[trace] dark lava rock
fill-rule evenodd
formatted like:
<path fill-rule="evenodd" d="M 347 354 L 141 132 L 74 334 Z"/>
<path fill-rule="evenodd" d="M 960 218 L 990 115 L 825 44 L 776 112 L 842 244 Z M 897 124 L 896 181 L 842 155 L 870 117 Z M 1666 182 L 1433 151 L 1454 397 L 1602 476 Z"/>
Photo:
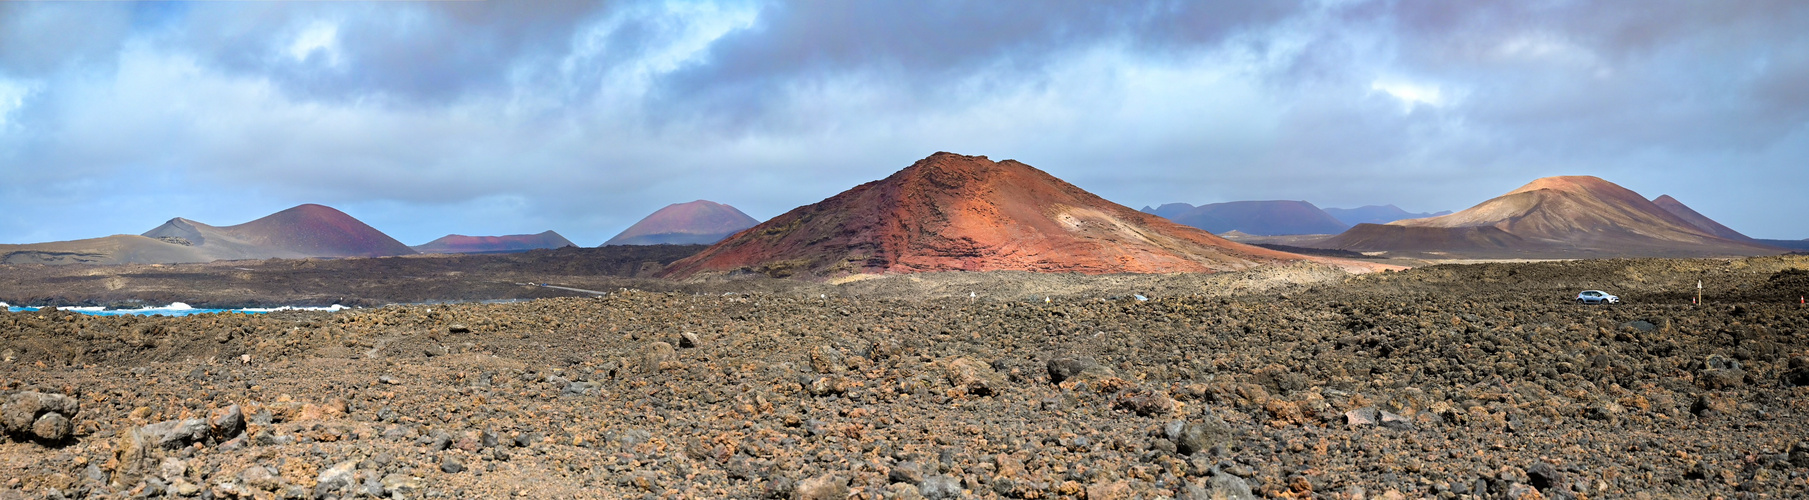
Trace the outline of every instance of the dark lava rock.
<path fill-rule="evenodd" d="M 1060 358 L 1051 360 L 1047 364 L 1046 369 L 1052 383 L 1058 384 L 1084 372 L 1097 365 L 1096 361 L 1090 358 Z"/>
<path fill-rule="evenodd" d="M 245 417 L 239 405 L 234 404 L 225 408 L 217 409 L 210 413 L 208 424 L 214 436 L 219 439 L 229 439 L 240 434 L 245 429 Z"/>
<path fill-rule="evenodd" d="M 315 498 L 323 498 L 341 491 L 355 484 L 356 462 L 352 461 L 344 461 L 322 471 L 317 477 L 315 489 Z"/>
<path fill-rule="evenodd" d="M 1006 384 L 1006 377 L 995 371 L 992 366 L 964 357 L 960 357 L 945 361 L 946 374 L 950 383 L 955 386 L 975 395 L 991 395 L 1004 388 Z"/>
<path fill-rule="evenodd" d="M 1798 467 L 1805 468 L 1809 468 L 1809 441 L 1795 443 L 1788 452 L 1788 462 Z"/>
<path fill-rule="evenodd" d="M 810 365 L 815 372 L 822 374 L 834 374 L 846 372 L 845 359 L 840 351 L 830 346 L 818 346 L 810 351 Z"/>
<path fill-rule="evenodd" d="M 1414 428 L 1411 420 L 1404 416 L 1385 411 L 1378 411 L 1380 417 L 1380 421 L 1379 425 L 1384 428 L 1396 430 L 1411 430 Z"/>
<path fill-rule="evenodd" d="M 1738 412 L 1738 403 L 1731 397 L 1725 394 L 1717 393 L 1707 393 L 1702 395 L 1691 405 L 1691 413 L 1703 418 L 1731 415 Z"/>
<path fill-rule="evenodd" d="M 924 481 L 924 477 L 922 467 L 914 461 L 905 461 L 899 463 L 892 467 L 888 475 L 888 479 L 894 483 L 906 483 L 914 485 L 920 484 Z"/>
<path fill-rule="evenodd" d="M 39 417 L 33 424 L 31 428 L 31 434 L 41 441 L 61 441 L 69 437 L 72 431 L 72 422 L 60 413 L 48 412 Z"/>
<path fill-rule="evenodd" d="M 203 440 L 211 430 L 204 419 L 194 419 L 169 420 L 152 424 L 143 427 L 138 431 L 149 438 L 150 442 L 156 446 L 164 449 L 173 450 L 184 446 L 190 443 Z"/>
<path fill-rule="evenodd" d="M 1541 462 L 1527 469 L 1528 483 L 1536 488 L 1540 490 L 1549 490 L 1554 488 L 1561 487 L 1564 483 L 1564 475 L 1554 467 L 1547 463 Z"/>
<path fill-rule="evenodd" d="M 1714 390 L 1737 388 L 1743 385 L 1746 374 L 1743 370 L 1735 369 L 1708 369 L 1701 372 L 1697 378 L 1697 383 L 1705 389 Z"/>
<path fill-rule="evenodd" d="M 1142 390 L 1128 393 L 1118 399 L 1114 406 L 1144 417 L 1171 413 L 1177 408 L 1176 401 L 1164 394 L 1156 391 Z"/>
<path fill-rule="evenodd" d="M 451 456 L 443 456 L 440 461 L 439 467 L 441 471 L 449 474 L 455 474 L 465 470 L 465 466 L 458 460 Z"/>
<path fill-rule="evenodd" d="M 1783 375 L 1783 384 L 1788 387 L 1798 387 L 1809 386 L 1809 367 L 1802 369 L 1798 369 L 1787 372 Z"/>
<path fill-rule="evenodd" d="M 1229 424 L 1215 414 L 1207 412 L 1194 422 L 1177 421 L 1169 423 L 1164 429 L 1167 437 L 1175 443 L 1178 452 L 1184 455 L 1190 455 L 1209 450 L 1216 446 L 1227 447 L 1234 437 L 1233 431 Z"/>
<path fill-rule="evenodd" d="M 7 434 L 47 441 L 60 441 L 69 437 L 72 421 L 79 411 L 78 399 L 69 396 L 29 391 L 23 391 L 13 395 L 0 405 L 0 429 Z"/>
<path fill-rule="evenodd" d="M 1229 474 L 1218 474 L 1210 478 L 1207 482 L 1205 499 L 1220 500 L 1253 500 L 1257 499 L 1247 482 L 1237 476 Z"/>

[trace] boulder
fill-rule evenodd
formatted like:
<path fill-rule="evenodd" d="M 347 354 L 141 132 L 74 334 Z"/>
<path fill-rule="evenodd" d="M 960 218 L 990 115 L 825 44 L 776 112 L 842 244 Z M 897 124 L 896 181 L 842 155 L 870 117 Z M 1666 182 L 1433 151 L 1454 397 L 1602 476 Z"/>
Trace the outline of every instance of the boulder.
<path fill-rule="evenodd" d="M 356 461 L 343 461 L 321 472 L 317 477 L 315 492 L 317 498 L 332 495 L 355 484 L 355 477 Z"/>
<path fill-rule="evenodd" d="M 638 354 L 638 359 L 641 370 L 648 373 L 655 373 L 661 370 L 662 365 L 675 357 L 676 351 L 670 343 L 655 341 L 641 348 Z"/>
<path fill-rule="evenodd" d="M 194 442 L 206 439 L 210 432 L 210 428 L 205 420 L 196 418 L 194 419 L 184 419 L 168 420 L 144 426 L 137 430 L 155 447 L 172 450 L 180 448 Z"/>
<path fill-rule="evenodd" d="M 0 428 L 5 434 L 43 441 L 61 441 L 69 437 L 73 428 L 73 420 L 79 411 L 79 402 L 76 398 L 60 394 L 53 394 L 30 391 L 23 391 L 13 395 L 0 405 Z"/>
<path fill-rule="evenodd" d="M 68 418 L 59 413 L 53 412 L 48 412 L 39 417 L 34 423 L 31 429 L 31 434 L 39 440 L 55 442 L 67 439 L 72 433 L 72 423 Z"/>
<path fill-rule="evenodd" d="M 990 365 L 964 357 L 956 357 L 945 362 L 945 372 L 950 383 L 972 394 L 985 396 L 994 394 L 1004 388 L 1006 384 L 1006 379 L 1003 375 L 996 372 Z"/>
<path fill-rule="evenodd" d="M 209 414 L 208 423 L 214 437 L 223 440 L 237 436 L 245 429 L 245 417 L 239 405 L 233 404 L 228 407 L 214 410 Z"/>
<path fill-rule="evenodd" d="M 846 372 L 846 362 L 840 351 L 830 346 L 819 346 L 810 350 L 810 365 L 815 372 L 822 374 L 834 374 Z"/>
<path fill-rule="evenodd" d="M 792 498 L 796 500 L 845 500 L 850 494 L 848 479 L 831 474 L 827 474 L 802 480 L 797 483 L 792 492 Z"/>
<path fill-rule="evenodd" d="M 1177 421 L 1167 424 L 1164 429 L 1168 438 L 1174 442 L 1178 452 L 1184 455 L 1190 455 L 1210 450 L 1214 447 L 1228 447 L 1233 440 L 1233 431 L 1229 424 L 1212 412 L 1207 412 L 1194 422 Z"/>

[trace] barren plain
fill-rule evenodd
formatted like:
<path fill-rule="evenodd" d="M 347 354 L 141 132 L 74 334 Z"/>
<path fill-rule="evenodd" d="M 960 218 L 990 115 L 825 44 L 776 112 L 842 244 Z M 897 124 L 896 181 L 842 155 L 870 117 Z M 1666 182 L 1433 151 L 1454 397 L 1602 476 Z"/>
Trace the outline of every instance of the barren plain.
<path fill-rule="evenodd" d="M 293 261 L 161 267 L 207 284 L 251 272 L 272 302 L 326 296 L 352 286 L 301 278 L 305 267 L 359 266 L 361 308 L 344 311 L 165 317 L 93 317 L 64 312 L 0 313 L 0 397 L 10 438 L 0 441 L 0 498 L 1494 498 L 1803 498 L 1809 489 L 1809 312 L 1797 302 L 1809 289 L 1809 256 L 1684 260 L 1649 259 L 1450 265 L 1356 276 L 1311 264 L 1223 274 L 1119 275 L 944 273 L 877 277 L 835 285 L 735 274 L 680 281 L 638 279 L 650 266 L 600 254 L 542 269 L 532 255 Z M 97 270 L 8 269 L 8 293 L 52 297 L 29 283 Z M 1609 290 L 1627 300 L 1620 306 L 1580 306 L 1567 299 L 1584 288 Z M 459 276 L 422 274 L 440 258 L 470 259 Z M 571 295 L 507 303 L 471 302 L 520 292 Z M 153 279 L 124 278 L 109 294 L 166 286 Z M 601 295 L 513 285 L 518 280 L 608 291 Z M 455 297 L 456 283 L 510 283 Z M 1705 304 L 1691 305 L 1697 280 L 1705 282 Z M 301 274 L 256 274 L 289 266 Z M 61 283 L 106 283 L 105 276 Z"/>

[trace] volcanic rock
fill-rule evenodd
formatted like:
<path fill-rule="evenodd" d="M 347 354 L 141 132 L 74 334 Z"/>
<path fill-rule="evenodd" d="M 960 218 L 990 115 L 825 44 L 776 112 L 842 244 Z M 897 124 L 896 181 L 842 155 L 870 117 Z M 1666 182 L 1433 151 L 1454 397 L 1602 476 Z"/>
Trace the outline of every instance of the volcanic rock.
<path fill-rule="evenodd" d="M 1201 500 L 1256 500 L 1255 496 L 1247 482 L 1236 476 L 1228 474 L 1217 474 L 1207 481 L 1208 486 L 1205 493 Z"/>
<path fill-rule="evenodd" d="M 337 464 L 320 472 L 317 478 L 315 487 L 316 497 L 323 497 L 350 487 L 355 483 L 356 462 L 348 460 Z"/>
<path fill-rule="evenodd" d="M 541 233 L 498 236 L 470 236 L 451 234 L 421 245 L 410 247 L 415 251 L 426 254 L 503 253 L 523 252 L 536 249 L 553 249 L 578 246 L 554 231 L 548 230 Z"/>
<path fill-rule="evenodd" d="M 1081 375 L 1091 373 L 1102 376 L 1110 376 L 1110 370 L 1098 364 L 1096 360 L 1089 358 L 1062 358 L 1050 360 L 1045 368 L 1052 382 L 1058 384 Z"/>
<path fill-rule="evenodd" d="M 44 441 L 60 441 L 67 438 L 71 431 L 72 418 L 79 412 L 79 400 L 68 396 L 30 391 L 23 391 L 13 395 L 0 405 L 0 431 L 23 438 L 29 437 Z"/>
<path fill-rule="evenodd" d="M 215 437 L 224 440 L 238 435 L 244 430 L 245 420 L 242 410 L 239 405 L 233 404 L 226 408 L 218 409 L 210 413 L 208 424 Z"/>
<path fill-rule="evenodd" d="M 171 450 L 179 448 L 193 442 L 203 440 L 208 436 L 209 428 L 207 422 L 202 419 L 178 419 L 159 422 L 142 427 L 137 431 L 146 436 L 151 444 L 157 447 Z"/>
<path fill-rule="evenodd" d="M 454 457 L 450 456 L 445 456 L 441 458 L 439 466 L 441 471 L 450 474 L 455 474 L 465 470 L 465 466 L 458 460 Z"/>
<path fill-rule="evenodd" d="M 1167 437 L 1175 443 L 1179 452 L 1184 455 L 1190 455 L 1209 450 L 1214 447 L 1228 445 L 1234 437 L 1232 427 L 1214 413 L 1206 413 L 1193 422 L 1177 421 L 1167 424 L 1164 429 Z"/>
<path fill-rule="evenodd" d="M 704 200 L 697 201 L 669 205 L 649 215 L 604 243 L 604 245 L 713 244 L 730 235 L 760 223 L 732 206 Z"/>
<path fill-rule="evenodd" d="M 951 385 L 977 395 L 989 395 L 1004 388 L 1006 382 L 1006 376 L 998 373 L 989 365 L 964 357 L 960 357 L 944 361 L 947 376 Z"/>
<path fill-rule="evenodd" d="M 1374 264 L 1290 254 L 1227 241 L 1212 234 L 1112 203 L 1014 159 L 994 163 L 986 157 L 936 153 L 882 180 L 866 183 L 820 202 L 798 208 L 727 239 L 662 271 L 663 276 L 684 278 L 697 273 L 748 270 L 777 277 L 798 276 L 834 277 L 854 274 L 1008 270 L 1048 272 L 1113 273 L 1211 272 L 1251 268 L 1268 264 L 1313 260 L 1360 272 L 1379 268 Z"/>
<path fill-rule="evenodd" d="M 165 497 L 172 485 L 193 495 L 310 498 L 322 472 L 352 460 L 348 480 L 327 495 L 424 498 L 722 498 L 791 497 L 808 478 L 845 477 L 848 498 L 1070 497 L 1197 498 L 1248 491 L 1265 498 L 1500 498 L 1510 491 L 1549 498 L 1806 498 L 1803 392 L 1783 377 L 1809 367 L 1809 318 L 1795 302 L 1782 303 L 1774 274 L 1809 266 L 1809 255 L 1740 259 L 1632 259 L 1440 265 L 1267 290 L 1237 291 L 1219 284 L 1259 278 L 1278 268 L 1205 276 L 946 273 L 876 278 L 841 287 L 786 280 L 782 289 L 761 278 L 698 282 L 670 293 L 624 290 L 596 296 L 501 303 L 458 303 L 164 318 L 83 316 L 68 312 L 0 315 L 0 352 L 15 352 L 0 381 L 0 403 L 23 391 L 81 387 L 78 440 L 56 447 L 0 442 L 0 497 Z M 237 448 L 206 439 L 166 451 L 136 432 L 143 423 L 184 420 L 239 403 L 257 444 Z M 642 349 L 688 331 L 708 337 L 701 347 L 669 351 L 657 374 L 634 370 Z M 1612 283 L 1628 303 L 1616 308 L 1578 307 L 1566 299 L 1581 283 Z M 1006 385 L 989 395 L 963 390 L 949 365 L 1005 376 Z M 1142 394 L 1168 394 L 1178 401 L 1167 414 L 1144 416 L 1120 401 Z M 810 352 L 827 346 L 841 354 L 844 373 L 818 374 Z M 1710 390 L 1701 386 L 1707 370 L 1743 371 L 1739 385 Z M 1375 426 L 1343 426 L 1344 410 L 1375 408 Z M 1049 302 L 1020 290 L 1053 282 L 1065 283 Z M 1402 414 L 1417 430 L 1386 430 L 1384 411 Z M 559 397 L 576 380 L 598 390 L 585 397 Z M 455 321 L 479 333 L 449 340 L 442 334 Z M 1117 376 L 1091 377 L 1082 358 L 1113 369 Z M 1688 307 L 1701 278 L 1711 307 Z M 862 289 L 876 282 L 918 282 L 922 288 Z M 131 334 L 157 337 L 153 348 L 120 340 Z M 803 386 L 816 377 L 830 378 L 821 396 Z M 446 474 L 441 458 L 457 459 L 465 470 Z M 214 332 L 229 328 L 245 333 L 220 342 Z M 166 458 L 177 482 L 157 477 Z M 242 353 L 264 362 L 228 363 Z M 376 383 L 385 374 L 407 384 Z"/>
<path fill-rule="evenodd" d="M 850 492 L 847 479 L 833 475 L 823 475 L 799 481 L 794 488 L 792 498 L 796 500 L 844 500 L 849 496 Z"/>

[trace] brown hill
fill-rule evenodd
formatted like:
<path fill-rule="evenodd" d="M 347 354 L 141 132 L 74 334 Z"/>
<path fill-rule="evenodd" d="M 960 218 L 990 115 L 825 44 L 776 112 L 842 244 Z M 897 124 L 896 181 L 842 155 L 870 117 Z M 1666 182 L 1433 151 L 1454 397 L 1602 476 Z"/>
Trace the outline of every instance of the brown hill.
<path fill-rule="evenodd" d="M 212 251 L 222 259 L 284 257 L 374 257 L 412 254 L 416 252 L 393 238 L 336 209 L 316 204 L 304 204 L 235 226 L 217 227 L 178 217 L 144 234 L 148 237 L 187 241 L 191 245 Z"/>
<path fill-rule="evenodd" d="M 732 234 L 760 223 L 732 206 L 704 200 L 697 200 L 692 202 L 669 205 L 651 214 L 604 243 L 605 246 L 614 245 L 694 244 L 713 244 Z"/>
<path fill-rule="evenodd" d="M 506 253 L 521 252 L 537 249 L 553 249 L 578 246 L 556 232 L 549 230 L 542 233 L 498 236 L 469 236 L 453 234 L 442 237 L 425 244 L 411 247 L 415 251 L 422 253 L 449 254 L 476 253 Z"/>
<path fill-rule="evenodd" d="M 1440 253 L 1455 256 L 1503 258 L 1691 257 L 1779 254 L 1778 249 L 1747 242 L 1730 240 L 1705 231 L 1630 190 L 1590 175 L 1541 178 L 1509 193 L 1456 213 L 1435 217 L 1396 221 L 1385 225 L 1360 224 L 1338 236 L 1312 244 L 1316 247 L 1364 251 L 1416 252 Z"/>
<path fill-rule="evenodd" d="M 863 273 L 1017 270 L 1046 272 L 1121 273 L 1211 272 L 1306 260 L 1325 262 L 1360 271 L 1377 269 L 1375 264 L 1290 254 L 1227 241 L 1209 233 L 1110 202 L 1023 163 L 1011 160 L 994 163 L 983 156 L 936 153 L 882 180 L 866 183 L 817 203 L 798 208 L 731 237 L 691 257 L 671 264 L 662 274 L 679 278 L 707 271 L 751 270 L 771 275 L 829 277 Z"/>
<path fill-rule="evenodd" d="M 1661 195 L 1652 202 L 1672 214 L 1711 234 L 1734 241 L 1755 242 L 1755 240 L 1713 220 L 1697 212 L 1669 195 Z"/>
<path fill-rule="evenodd" d="M 1176 222 L 1215 233 L 1234 231 L 1255 235 L 1336 234 L 1350 227 L 1309 202 L 1299 201 L 1275 200 L 1271 201 L 1242 201 L 1207 204 L 1164 216 Z M 1158 211 L 1171 209 L 1174 204 L 1165 204 Z M 1149 213 L 1161 213 L 1145 210 Z"/>
<path fill-rule="evenodd" d="M 276 258 L 334 257 L 368 257 L 414 254 L 413 250 L 381 232 L 335 209 L 310 204 L 294 207 L 241 225 L 218 227 L 182 218 L 175 218 L 141 235 L 118 235 L 100 238 L 21 245 L 0 245 L 0 263 L 76 264 L 157 264 Z"/>
<path fill-rule="evenodd" d="M 114 235 L 100 238 L 28 244 L 14 244 L 0 245 L 0 264 L 45 264 L 49 265 L 80 264 L 111 265 L 156 263 L 160 264 L 209 262 L 217 259 L 206 252 L 192 246 L 179 244 L 139 235 Z"/>
<path fill-rule="evenodd" d="M 323 205 L 303 204 L 247 223 L 221 228 L 254 245 L 281 249 L 318 257 L 374 257 L 412 254 L 416 252 L 391 237 L 340 211 Z"/>

